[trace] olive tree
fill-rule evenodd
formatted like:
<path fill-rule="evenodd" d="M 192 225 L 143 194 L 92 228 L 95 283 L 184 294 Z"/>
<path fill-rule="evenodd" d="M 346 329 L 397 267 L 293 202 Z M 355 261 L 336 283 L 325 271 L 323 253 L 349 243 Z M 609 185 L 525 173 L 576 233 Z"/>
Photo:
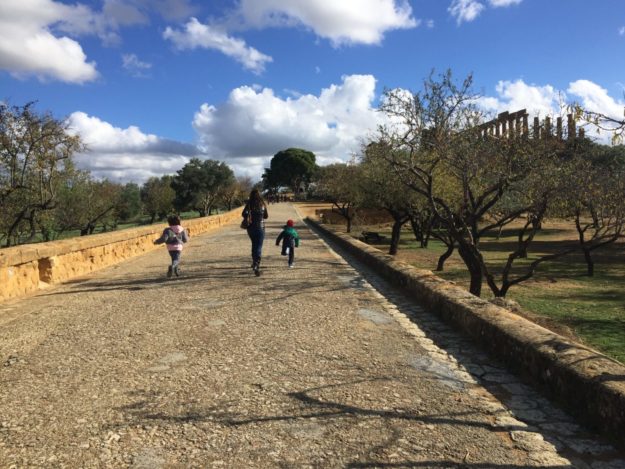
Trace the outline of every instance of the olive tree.
<path fill-rule="evenodd" d="M 172 185 L 176 193 L 175 206 L 179 211 L 191 209 L 198 211 L 202 217 L 210 215 L 217 202 L 222 198 L 223 191 L 234 182 L 234 174 L 232 170 L 227 164 L 210 159 L 202 161 L 194 157 L 181 169 L 177 173 L 173 178 Z"/>
<path fill-rule="evenodd" d="M 172 176 L 168 175 L 160 177 L 150 177 L 142 186 L 140 192 L 141 200 L 143 204 L 144 210 L 150 217 L 150 223 L 154 223 L 156 219 L 163 220 L 173 209 L 173 205 L 176 194 L 172 186 Z"/>
<path fill-rule="evenodd" d="M 48 113 L 38 113 L 34 108 L 34 102 L 21 106 L 10 106 L 0 102 L 0 202 L 4 240 L 5 245 L 10 245 L 16 238 L 16 234 L 26 223 L 30 229 L 29 239 L 35 238 L 37 222 L 43 213 L 54 209 L 58 202 L 57 194 L 59 189 L 72 170 L 71 159 L 74 153 L 84 150 L 80 137 L 70 134 L 67 123 L 56 119 Z"/>

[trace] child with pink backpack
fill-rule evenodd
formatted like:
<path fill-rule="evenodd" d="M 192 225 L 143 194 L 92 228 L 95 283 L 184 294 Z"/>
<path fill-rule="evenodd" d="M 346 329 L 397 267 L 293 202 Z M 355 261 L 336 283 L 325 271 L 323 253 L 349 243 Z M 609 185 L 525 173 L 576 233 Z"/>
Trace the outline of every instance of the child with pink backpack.
<path fill-rule="evenodd" d="M 173 274 L 180 276 L 179 264 L 184 243 L 188 242 L 188 235 L 185 229 L 180 225 L 181 221 L 179 215 L 172 215 L 168 217 L 168 222 L 169 226 L 165 228 L 160 238 L 154 241 L 154 244 L 161 244 L 165 243 L 169 254 L 171 258 L 171 264 L 168 268 L 167 277 L 171 278 Z"/>

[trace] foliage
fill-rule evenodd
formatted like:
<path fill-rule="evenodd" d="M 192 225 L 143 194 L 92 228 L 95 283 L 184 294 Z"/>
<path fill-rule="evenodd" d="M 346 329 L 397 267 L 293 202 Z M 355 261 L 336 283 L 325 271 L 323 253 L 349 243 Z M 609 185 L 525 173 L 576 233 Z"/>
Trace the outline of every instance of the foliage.
<path fill-rule="evenodd" d="M 78 171 L 72 179 L 60 191 L 60 204 L 56 211 L 58 231 L 66 231 L 76 229 L 80 231 L 81 236 L 93 234 L 99 225 L 104 230 L 116 226 L 116 212 L 123 204 L 121 199 L 125 187 L 107 180 L 99 181 L 93 179 L 87 171 Z"/>
<path fill-rule="evenodd" d="M 166 175 L 159 178 L 155 177 L 149 178 L 143 185 L 140 191 L 140 195 L 144 210 L 150 216 L 150 223 L 154 223 L 156 219 L 163 220 L 173 209 L 173 205 L 176 194 L 172 186 L 172 176 Z"/>
<path fill-rule="evenodd" d="M 502 138 L 482 135 L 479 125 L 485 120 L 475 105 L 477 97 L 471 90 L 472 82 L 471 75 L 457 85 L 449 71 L 439 77 L 430 76 L 425 82 L 422 91 L 414 94 L 399 90 L 387 90 L 381 108 L 394 124 L 381 128 L 376 142 L 382 150 L 376 153 L 392 165 L 398 179 L 407 187 L 427 200 L 432 213 L 453 240 L 471 276 L 470 292 L 480 296 L 484 278 L 496 296 L 504 296 L 510 287 L 531 277 L 536 267 L 547 258 L 537 261 L 525 273 L 514 278 L 510 277 L 514 261 L 524 256 L 544 217 L 549 203 L 559 195 L 562 182 L 568 172 L 566 159 L 560 158 L 559 143 L 556 139 Z M 517 247 L 510 254 L 502 271 L 500 286 L 480 252 L 480 239 L 487 231 L 504 226 L 522 217 L 527 221 L 519 230 Z"/>
<path fill-rule="evenodd" d="M 202 217 L 211 214 L 213 209 L 222 196 L 227 187 L 231 186 L 235 180 L 233 171 L 224 163 L 209 159 L 202 161 L 194 157 L 173 177 L 172 186 L 176 192 L 175 205 L 176 209 L 180 211 L 190 209 L 198 211 Z"/>
<path fill-rule="evenodd" d="M 621 143 L 625 135 L 625 118 L 621 117 L 617 117 L 600 112 L 592 111 L 585 109 L 580 104 L 574 104 L 569 107 L 573 110 L 576 120 L 582 120 L 596 128 L 598 132 L 606 132 L 612 134 L 612 143 L 614 144 Z M 625 117 L 625 112 L 623 114 Z"/>
<path fill-rule="evenodd" d="M 84 148 L 79 137 L 70 134 L 65 123 L 53 118 L 49 113 L 39 114 L 34 109 L 34 103 L 28 103 L 23 106 L 10 106 L 0 103 L 0 213 L 2 233 L 6 247 L 20 239 L 19 234 L 27 227 L 30 233 L 29 240 L 34 239 L 38 225 L 43 222 L 46 212 L 54 209 L 58 203 L 57 195 L 59 188 L 72 173 L 73 169 L 71 159 L 72 155 Z"/>
<path fill-rule="evenodd" d="M 424 198 L 418 194 L 397 183 L 397 177 L 391 164 L 385 159 L 375 156 L 380 146 L 375 144 L 370 144 L 365 148 L 360 166 L 360 179 L 351 183 L 359 184 L 362 192 L 361 203 L 362 207 L 372 207 L 381 208 L 388 212 L 394 220 L 389 250 L 389 254 L 396 255 L 403 225 L 411 220 L 411 215 L 418 205 L 418 200 Z"/>
<path fill-rule="evenodd" d="M 342 216 L 346 219 L 347 225 L 347 232 L 351 232 L 351 228 L 353 220 L 355 207 L 361 203 L 362 197 L 362 192 L 357 182 L 360 179 L 361 169 L 357 164 L 341 164 L 339 163 L 321 167 L 319 171 L 316 182 L 316 195 L 330 201 Z"/>
<path fill-rule="evenodd" d="M 254 185 L 250 177 L 246 176 L 240 176 L 228 186 L 224 189 L 222 197 L 226 207 L 229 210 L 238 205 L 243 205 Z"/>
<path fill-rule="evenodd" d="M 135 183 L 130 182 L 124 185 L 121 191 L 120 198 L 120 202 L 117 208 L 117 216 L 120 221 L 125 222 L 135 218 L 141 213 L 142 209 L 140 190 L 139 186 Z"/>
<path fill-rule="evenodd" d="M 270 168 L 266 168 L 263 177 L 263 184 L 265 189 L 273 191 L 282 186 L 291 188 L 294 193 L 298 194 L 302 183 L 309 183 L 314 176 L 318 168 L 316 164 L 316 158 L 314 153 L 303 149 L 295 148 L 290 148 L 285 150 L 280 151 L 273 156 L 270 163 Z"/>

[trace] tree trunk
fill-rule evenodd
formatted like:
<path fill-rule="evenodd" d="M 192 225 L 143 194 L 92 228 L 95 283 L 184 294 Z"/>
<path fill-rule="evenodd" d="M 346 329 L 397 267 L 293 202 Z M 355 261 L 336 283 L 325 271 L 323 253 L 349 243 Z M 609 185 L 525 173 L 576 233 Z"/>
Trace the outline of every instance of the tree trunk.
<path fill-rule="evenodd" d="M 481 264 L 477 256 L 472 251 L 471 247 L 461 244 L 458 246 L 458 251 L 466 266 L 470 274 L 470 285 L 469 292 L 479 297 L 481 296 L 481 292 L 483 279 Z"/>
<path fill-rule="evenodd" d="M 437 265 L 436 271 L 443 271 L 444 269 L 444 264 L 447 259 L 451 256 L 454 250 L 454 244 L 452 243 L 447 246 L 447 250 L 439 257 Z"/>
<path fill-rule="evenodd" d="M 594 276 L 594 260 L 592 259 L 592 255 L 590 249 L 584 248 L 583 247 L 583 251 L 585 260 L 587 267 L 587 276 L 592 277 Z"/>
<path fill-rule="evenodd" d="M 346 229 L 347 233 L 351 233 L 352 221 L 352 217 L 348 216 L 346 216 L 347 223 L 347 227 Z"/>
<path fill-rule="evenodd" d="M 391 244 L 390 242 L 389 255 L 396 255 L 398 250 L 398 245 L 400 240 L 401 234 L 401 229 L 405 221 L 401 219 L 396 218 L 393 225 L 392 229 Z"/>
<path fill-rule="evenodd" d="M 419 242 L 421 248 L 425 247 L 424 246 L 424 234 L 420 225 L 418 221 L 415 217 L 410 217 L 410 222 L 413 233 L 417 242 Z"/>

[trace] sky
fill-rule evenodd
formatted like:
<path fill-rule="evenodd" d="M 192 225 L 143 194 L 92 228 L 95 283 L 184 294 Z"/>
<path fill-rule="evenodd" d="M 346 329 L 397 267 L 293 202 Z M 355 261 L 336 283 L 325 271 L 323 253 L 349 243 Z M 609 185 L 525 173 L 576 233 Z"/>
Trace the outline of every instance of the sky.
<path fill-rule="evenodd" d="M 143 183 L 149 177 L 173 174 L 193 157 L 227 162 L 237 175 L 259 180 L 271 157 L 280 150 L 296 146 L 314 152 L 320 165 L 352 160 L 385 117 L 377 110 L 385 88 L 418 91 L 431 72 L 440 73 L 450 69 L 459 81 L 472 74 L 480 105 L 487 114 L 524 109 L 536 116 L 560 115 L 565 104 L 576 102 L 589 109 L 622 119 L 625 106 L 625 0 L 89 0 L 0 0 L 0 102 L 18 105 L 37 100 L 37 109 L 67 121 L 71 132 L 81 135 L 89 150 L 75 157 L 78 166 L 110 181 Z"/>

